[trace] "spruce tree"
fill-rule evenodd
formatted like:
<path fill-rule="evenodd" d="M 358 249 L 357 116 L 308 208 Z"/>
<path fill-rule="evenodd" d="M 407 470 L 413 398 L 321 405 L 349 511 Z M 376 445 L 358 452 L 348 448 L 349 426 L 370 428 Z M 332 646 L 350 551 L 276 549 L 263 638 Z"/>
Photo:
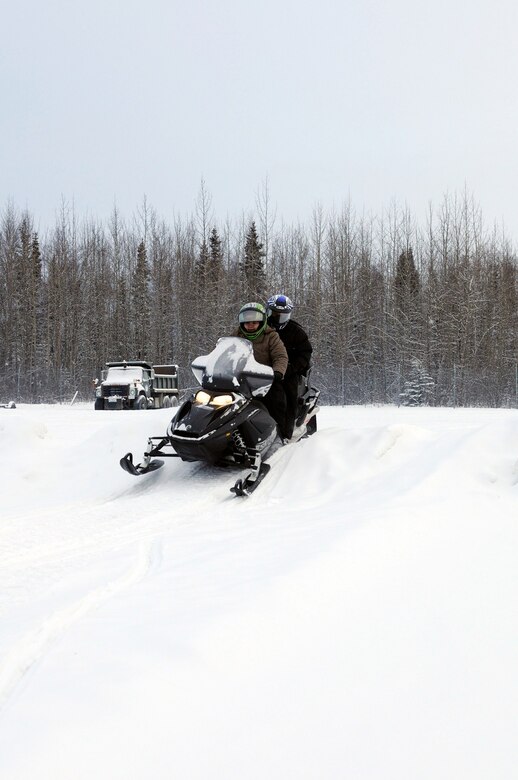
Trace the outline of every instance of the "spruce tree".
<path fill-rule="evenodd" d="M 412 315 L 419 292 L 419 275 L 415 265 L 412 248 L 410 248 L 400 254 L 397 264 L 394 283 L 396 311 L 405 318 Z"/>
<path fill-rule="evenodd" d="M 31 229 L 30 221 L 27 215 L 24 215 L 21 221 L 19 231 L 20 235 L 19 250 L 17 254 L 15 274 L 16 284 L 14 300 L 15 328 L 16 358 L 18 381 L 17 392 L 20 399 L 25 397 L 28 376 L 31 368 L 29 354 L 31 346 L 31 335 L 30 331 L 31 325 L 31 300 L 33 293 L 32 284 Z"/>
<path fill-rule="evenodd" d="M 42 261 L 38 235 L 35 231 L 32 236 L 31 249 L 31 282 L 28 303 L 29 334 L 30 338 L 28 362 L 29 368 L 29 390 L 31 401 L 35 403 L 41 390 L 41 375 L 42 367 L 41 362 L 43 351 L 42 302 L 41 298 L 42 276 Z"/>
<path fill-rule="evenodd" d="M 210 280 L 217 285 L 222 275 L 223 267 L 223 260 L 222 243 L 216 228 L 214 227 L 211 232 L 209 239 L 209 256 Z"/>
<path fill-rule="evenodd" d="M 142 361 L 148 358 L 150 318 L 150 293 L 149 289 L 150 277 L 149 269 L 147 259 L 147 253 L 144 241 L 141 241 L 137 249 L 137 258 L 133 277 L 132 292 L 133 345 L 136 352 L 136 357 Z"/>
<path fill-rule="evenodd" d="M 425 370 L 420 360 L 413 358 L 412 365 L 409 379 L 404 384 L 404 388 L 400 395 L 402 404 L 406 406 L 417 406 L 428 405 L 433 397 L 434 387 L 435 383 Z"/>
<path fill-rule="evenodd" d="M 412 359 L 417 357 L 421 359 L 424 355 L 423 333 L 420 300 L 420 279 L 415 263 L 412 249 L 408 248 L 400 254 L 396 267 L 393 285 L 394 293 L 394 317 L 392 323 L 393 330 L 392 335 L 397 354 L 402 376 L 411 370 Z"/>
<path fill-rule="evenodd" d="M 263 300 L 265 296 L 265 282 L 264 261 L 265 253 L 263 249 L 263 245 L 259 240 L 255 223 L 253 220 L 245 237 L 244 258 L 241 264 L 241 271 L 244 296 L 249 300 Z"/>

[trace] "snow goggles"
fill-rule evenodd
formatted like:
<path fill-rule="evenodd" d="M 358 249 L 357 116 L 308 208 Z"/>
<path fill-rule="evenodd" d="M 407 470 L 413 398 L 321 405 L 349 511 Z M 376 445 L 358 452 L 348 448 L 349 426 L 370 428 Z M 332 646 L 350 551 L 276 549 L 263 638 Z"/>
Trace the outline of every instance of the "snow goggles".
<path fill-rule="evenodd" d="M 257 322 L 262 323 L 264 319 L 263 315 L 259 312 L 252 310 L 246 310 L 239 313 L 239 322 L 241 323 L 248 322 L 252 322 L 256 321 Z"/>
<path fill-rule="evenodd" d="M 288 322 L 291 316 L 291 312 L 286 312 L 282 313 L 271 309 L 268 309 L 268 316 L 281 324 Z"/>

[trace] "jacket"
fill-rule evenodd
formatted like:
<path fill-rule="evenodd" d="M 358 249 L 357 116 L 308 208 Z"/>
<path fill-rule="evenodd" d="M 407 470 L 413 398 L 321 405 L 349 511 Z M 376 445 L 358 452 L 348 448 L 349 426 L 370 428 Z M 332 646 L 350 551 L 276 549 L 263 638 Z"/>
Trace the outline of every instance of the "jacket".
<path fill-rule="evenodd" d="M 294 372 L 299 375 L 306 373 L 310 365 L 312 352 L 312 346 L 306 333 L 302 326 L 294 320 L 291 319 L 277 332 L 285 347 L 288 355 L 290 371 Z"/>
<path fill-rule="evenodd" d="M 263 334 L 254 340 L 250 340 L 253 347 L 254 358 L 260 363 L 272 367 L 274 371 L 280 372 L 284 378 L 288 364 L 288 355 L 279 334 L 272 328 L 267 326 Z M 239 328 L 235 335 L 246 338 Z"/>

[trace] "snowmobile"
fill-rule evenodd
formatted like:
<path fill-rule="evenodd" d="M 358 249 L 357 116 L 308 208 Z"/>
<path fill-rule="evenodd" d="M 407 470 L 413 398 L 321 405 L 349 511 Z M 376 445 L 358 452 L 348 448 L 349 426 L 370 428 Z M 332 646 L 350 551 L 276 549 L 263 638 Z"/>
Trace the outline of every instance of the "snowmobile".
<path fill-rule="evenodd" d="M 274 377 L 273 369 L 257 362 L 254 358 L 252 344 L 241 337 L 224 337 L 219 339 L 214 350 L 207 355 L 199 357 L 190 365 L 200 386 L 180 407 L 171 421 L 164 437 L 150 437 L 141 463 L 134 465 L 132 453 L 127 453 L 120 461 L 121 467 L 130 474 L 140 476 L 162 467 L 164 462 L 154 456 L 179 457 L 184 461 L 199 462 L 221 466 L 243 466 L 246 470 L 230 490 L 237 496 L 248 495 L 254 491 L 271 468 L 263 460 L 277 437 L 277 427 L 262 400 L 272 385 Z M 308 434 L 316 431 L 316 416 L 319 393 L 307 380 L 299 401 L 298 430 Z"/>

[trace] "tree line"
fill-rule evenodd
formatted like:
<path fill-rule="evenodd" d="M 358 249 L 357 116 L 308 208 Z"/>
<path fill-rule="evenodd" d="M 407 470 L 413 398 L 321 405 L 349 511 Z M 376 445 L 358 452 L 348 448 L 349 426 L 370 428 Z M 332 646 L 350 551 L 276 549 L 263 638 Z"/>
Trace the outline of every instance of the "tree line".
<path fill-rule="evenodd" d="M 351 204 L 329 214 L 317 206 L 307 224 L 287 225 L 272 214 L 267 190 L 258 199 L 256 213 L 234 221 L 218 222 L 214 217 L 210 198 L 203 183 L 192 215 L 164 221 L 145 201 L 135 217 L 126 222 L 115 208 L 108 220 L 81 219 L 64 203 L 54 224 L 42 236 L 35 230 L 33 216 L 9 203 L 0 215 L 0 399 L 34 402 L 70 399 L 77 389 L 82 399 L 92 399 L 92 382 L 107 360 L 136 359 L 179 364 L 182 388 L 195 384 L 189 368 L 192 359 L 211 350 L 218 337 L 234 333 L 240 306 L 248 300 L 265 301 L 270 294 L 285 292 L 296 305 L 294 317 L 307 329 L 314 347 L 313 381 L 321 388 L 323 403 L 406 403 L 444 405 L 515 406 L 518 401 L 517 337 L 517 261 L 513 246 L 503 230 L 486 228 L 476 201 L 468 195 L 448 197 L 419 225 L 408 210 L 395 206 L 378 217 L 358 215 Z"/>

